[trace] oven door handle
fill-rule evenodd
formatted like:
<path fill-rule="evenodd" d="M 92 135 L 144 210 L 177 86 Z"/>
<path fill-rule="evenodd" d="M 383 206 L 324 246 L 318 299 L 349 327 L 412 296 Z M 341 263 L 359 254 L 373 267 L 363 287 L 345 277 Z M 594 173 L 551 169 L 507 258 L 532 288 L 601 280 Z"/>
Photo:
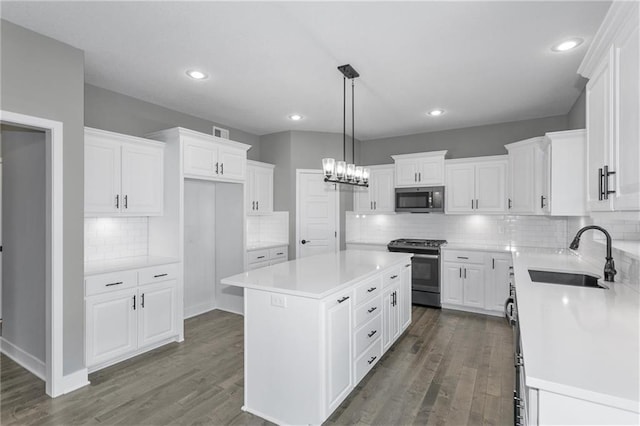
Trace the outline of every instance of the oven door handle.
<path fill-rule="evenodd" d="M 419 254 L 414 254 L 413 257 L 418 258 L 435 259 L 439 259 L 439 255 L 435 255 Z"/>

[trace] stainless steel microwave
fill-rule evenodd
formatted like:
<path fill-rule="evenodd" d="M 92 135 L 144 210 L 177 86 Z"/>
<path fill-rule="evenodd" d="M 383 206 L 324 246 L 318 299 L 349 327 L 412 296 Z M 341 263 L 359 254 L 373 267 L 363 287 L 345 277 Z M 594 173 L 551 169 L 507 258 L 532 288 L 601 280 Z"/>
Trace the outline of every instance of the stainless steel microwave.
<path fill-rule="evenodd" d="M 436 186 L 432 187 L 395 188 L 395 212 L 426 213 L 444 213 L 444 186 Z"/>

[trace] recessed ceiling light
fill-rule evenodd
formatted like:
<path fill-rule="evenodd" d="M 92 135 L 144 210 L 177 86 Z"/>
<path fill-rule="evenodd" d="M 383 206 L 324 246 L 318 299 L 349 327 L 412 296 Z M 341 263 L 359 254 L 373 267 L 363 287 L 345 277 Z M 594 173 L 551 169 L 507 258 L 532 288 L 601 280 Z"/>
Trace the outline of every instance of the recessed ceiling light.
<path fill-rule="evenodd" d="M 186 73 L 188 76 L 194 79 L 199 80 L 203 80 L 207 78 L 208 76 L 204 72 L 197 70 L 188 70 Z"/>
<path fill-rule="evenodd" d="M 434 117 L 443 115 L 445 112 L 443 109 L 437 108 L 428 112 L 427 114 Z"/>
<path fill-rule="evenodd" d="M 291 114 L 293 115 L 289 115 L 289 119 L 294 121 L 298 121 L 302 119 L 303 117 L 302 115 L 298 114 Z"/>
<path fill-rule="evenodd" d="M 574 38 L 562 42 L 552 47 L 552 51 L 558 52 L 562 52 L 570 50 L 575 48 L 581 44 L 582 44 L 583 40 L 579 38 Z"/>

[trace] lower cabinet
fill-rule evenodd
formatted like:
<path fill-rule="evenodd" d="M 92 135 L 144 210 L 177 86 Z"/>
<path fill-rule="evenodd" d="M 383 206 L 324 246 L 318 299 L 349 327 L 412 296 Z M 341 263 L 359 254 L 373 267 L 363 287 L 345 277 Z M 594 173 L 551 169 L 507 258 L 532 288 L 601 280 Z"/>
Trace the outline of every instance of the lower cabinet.
<path fill-rule="evenodd" d="M 383 324 L 384 328 L 383 337 L 383 349 L 386 351 L 397 338 L 400 333 L 400 311 L 398 303 L 398 295 L 400 291 L 399 284 L 398 282 L 391 287 L 385 290 L 383 297 Z"/>
<path fill-rule="evenodd" d="M 269 248 L 250 250 L 247 251 L 247 270 L 252 270 L 281 263 L 288 261 L 288 245 L 284 244 L 281 246 L 277 246 Z"/>
<path fill-rule="evenodd" d="M 458 250 L 452 250 L 444 248 L 443 252 L 442 275 L 442 307 L 498 315 L 503 315 L 505 302 L 509 294 L 510 270 L 512 264 L 511 253 L 505 253 Z"/>
<path fill-rule="evenodd" d="M 99 275 L 88 277 L 85 282 L 86 293 L 85 304 L 86 326 L 86 363 L 89 371 L 94 371 L 155 347 L 163 341 L 169 342 L 178 338 L 177 289 L 177 282 L 175 278 L 175 265 L 165 265 L 144 269 Z M 127 282 L 128 277 L 133 275 L 136 280 Z M 130 286 L 120 291 L 120 286 Z"/>
<path fill-rule="evenodd" d="M 331 299 L 325 303 L 327 327 L 327 380 L 327 396 L 329 411 L 335 409 L 351 390 L 353 386 L 353 365 L 352 361 L 353 347 L 352 334 L 353 301 L 352 292 L 347 292 Z"/>

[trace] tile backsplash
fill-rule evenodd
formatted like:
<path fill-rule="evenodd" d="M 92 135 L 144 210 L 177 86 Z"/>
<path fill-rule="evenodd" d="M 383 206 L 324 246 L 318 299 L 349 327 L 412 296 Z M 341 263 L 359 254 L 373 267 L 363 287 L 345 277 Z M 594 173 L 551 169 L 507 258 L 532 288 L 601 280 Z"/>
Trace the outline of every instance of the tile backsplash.
<path fill-rule="evenodd" d="M 85 218 L 84 227 L 84 257 L 85 261 L 94 261 L 115 259 L 124 257 L 143 256 L 148 254 L 148 217 L 129 217 L 127 218 Z"/>
<path fill-rule="evenodd" d="M 567 248 L 567 219 L 563 217 L 493 215 L 451 215 L 429 214 L 358 214 L 347 211 L 346 222 L 346 238 L 348 242 L 388 243 L 391 239 L 404 238 L 444 239 L 450 242 L 467 242 L 481 244 L 492 244 L 557 248 Z"/>
<path fill-rule="evenodd" d="M 246 226 L 247 240 L 247 244 L 249 245 L 261 242 L 283 242 L 288 244 L 289 236 L 289 212 L 272 212 L 274 214 L 258 216 L 247 216 Z"/>

